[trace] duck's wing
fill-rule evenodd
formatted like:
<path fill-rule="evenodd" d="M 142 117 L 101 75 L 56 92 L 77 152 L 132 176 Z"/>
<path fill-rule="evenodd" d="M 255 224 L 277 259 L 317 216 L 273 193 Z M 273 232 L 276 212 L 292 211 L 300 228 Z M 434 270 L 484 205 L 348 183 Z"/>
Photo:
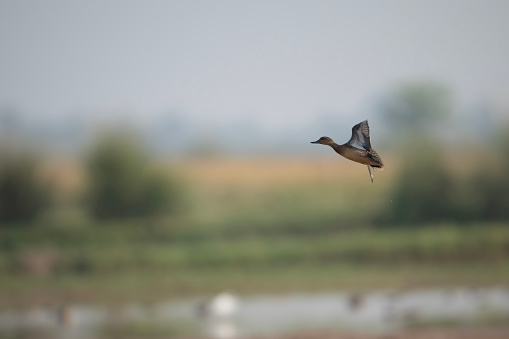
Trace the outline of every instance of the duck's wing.
<path fill-rule="evenodd" d="M 352 129 L 352 135 L 350 139 L 347 143 L 347 145 L 363 150 L 369 151 L 371 148 L 370 139 L 370 135 L 368 121 L 366 120 L 355 125 Z"/>

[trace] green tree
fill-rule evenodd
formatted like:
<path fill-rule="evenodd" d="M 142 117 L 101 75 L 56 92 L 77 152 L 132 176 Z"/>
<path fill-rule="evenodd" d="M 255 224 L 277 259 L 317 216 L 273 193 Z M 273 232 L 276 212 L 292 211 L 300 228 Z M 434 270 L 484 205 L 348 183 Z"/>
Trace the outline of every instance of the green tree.
<path fill-rule="evenodd" d="M 115 131 L 102 136 L 95 145 L 88 159 L 90 172 L 90 186 L 89 205 L 93 215 L 99 218 L 120 218 L 138 216 L 148 216 L 173 211 L 180 202 L 181 190 L 176 178 L 169 175 L 152 172 L 149 167 L 149 157 L 140 140 L 132 134 L 122 131 Z"/>
<path fill-rule="evenodd" d="M 509 179 L 508 175 L 509 171 L 509 128 L 503 126 L 499 132 L 494 141 L 493 149 L 497 150 L 498 159 L 497 160 L 497 166 L 486 166 L 486 163 L 480 164 L 475 173 L 468 180 L 465 184 L 472 194 L 475 200 L 476 204 L 468 207 L 467 213 L 472 214 L 472 218 L 484 220 L 509 220 Z"/>
<path fill-rule="evenodd" d="M 431 142 L 423 140 L 415 140 L 410 149 L 406 150 L 403 154 L 405 162 L 394 188 L 391 220 L 396 222 L 411 223 L 423 223 L 433 221 L 441 221 L 453 218 L 454 203 L 451 199 L 453 184 L 452 179 L 444 167 L 444 163 L 439 148 Z"/>
<path fill-rule="evenodd" d="M 451 198 L 451 190 L 453 186 L 453 182 L 444 165 L 443 156 L 443 149 L 439 143 L 440 135 L 436 133 L 436 128 L 452 113 L 453 103 L 451 93 L 447 88 L 436 84 L 426 83 L 416 83 L 402 86 L 391 93 L 382 101 L 381 112 L 392 132 L 392 136 L 396 142 L 395 146 L 402 157 L 402 168 L 394 188 L 392 210 L 388 212 L 391 221 L 417 224 L 425 222 L 451 219 L 453 208 Z"/>
<path fill-rule="evenodd" d="M 38 216 L 41 211 L 50 204 L 51 194 L 49 187 L 45 186 L 38 176 L 38 169 L 39 165 L 37 160 L 32 154 L 20 152 L 13 154 L 6 152 L 0 156 L 0 223 L 24 222 L 29 221 Z"/>

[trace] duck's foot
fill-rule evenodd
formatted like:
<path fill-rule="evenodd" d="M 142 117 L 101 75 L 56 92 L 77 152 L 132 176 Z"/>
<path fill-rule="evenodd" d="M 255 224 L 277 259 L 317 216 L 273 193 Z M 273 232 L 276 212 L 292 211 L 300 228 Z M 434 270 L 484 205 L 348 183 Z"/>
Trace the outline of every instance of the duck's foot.
<path fill-rule="evenodd" d="M 373 173 L 371 169 L 371 166 L 369 165 L 367 165 L 368 170 L 370 175 L 371 181 L 373 184 L 373 180 L 374 176 Z"/>

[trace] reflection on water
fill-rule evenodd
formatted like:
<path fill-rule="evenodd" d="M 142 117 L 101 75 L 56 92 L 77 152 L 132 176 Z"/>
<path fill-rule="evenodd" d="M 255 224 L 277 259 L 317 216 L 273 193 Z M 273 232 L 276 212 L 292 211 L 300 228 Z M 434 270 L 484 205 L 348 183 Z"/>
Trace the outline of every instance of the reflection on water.
<path fill-rule="evenodd" d="M 192 329 L 193 334 L 206 335 L 212 338 L 229 339 L 252 335 L 270 335 L 307 329 L 326 329 L 356 331 L 387 332 L 398 330 L 412 323 L 454 322 L 463 323 L 474 322 L 490 316 L 509 317 L 509 289 L 454 289 L 450 290 L 422 290 L 398 292 L 392 291 L 377 291 L 363 294 L 343 293 L 330 293 L 275 295 L 248 297 L 239 300 L 230 295 L 220 295 L 206 303 L 202 300 L 191 300 L 144 305 L 131 305 L 124 308 L 107 309 L 98 307 L 66 306 L 55 308 L 34 308 L 21 311 L 6 311 L 0 314 L 0 331 L 11 334 L 29 329 L 45 329 L 62 338 L 89 338 L 98 337 L 105 326 L 122 327 L 128 328 L 129 324 L 136 323 L 153 324 L 175 324 L 173 331 L 183 324 L 178 333 L 185 336 L 185 329 Z M 218 315 L 212 314 L 215 306 L 219 311 Z M 210 313 L 204 314 L 204 307 Z"/>

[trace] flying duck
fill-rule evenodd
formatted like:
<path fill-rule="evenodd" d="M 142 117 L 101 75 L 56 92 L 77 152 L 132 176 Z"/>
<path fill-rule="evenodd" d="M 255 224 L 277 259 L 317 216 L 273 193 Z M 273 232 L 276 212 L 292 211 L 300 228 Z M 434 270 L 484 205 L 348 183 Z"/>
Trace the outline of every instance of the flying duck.
<path fill-rule="evenodd" d="M 311 143 L 318 144 L 329 145 L 340 155 L 348 159 L 362 164 L 367 165 L 371 180 L 373 183 L 373 174 L 372 167 L 383 171 L 384 165 L 380 157 L 375 150 L 371 147 L 370 136 L 368 121 L 366 120 L 355 125 L 352 129 L 352 135 L 349 141 L 342 145 L 337 144 L 330 138 L 325 136 Z"/>

